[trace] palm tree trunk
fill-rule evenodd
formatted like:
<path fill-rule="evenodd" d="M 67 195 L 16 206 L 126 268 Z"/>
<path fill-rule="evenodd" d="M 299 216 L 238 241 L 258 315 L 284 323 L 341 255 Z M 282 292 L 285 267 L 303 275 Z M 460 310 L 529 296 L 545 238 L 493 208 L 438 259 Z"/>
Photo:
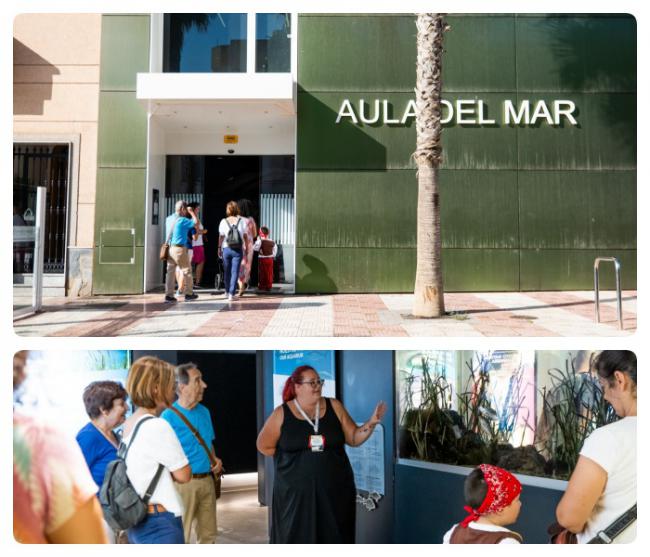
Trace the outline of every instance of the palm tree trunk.
<path fill-rule="evenodd" d="M 417 58 L 416 113 L 417 145 L 414 156 L 417 165 L 418 189 L 417 230 L 417 265 L 414 295 L 413 315 L 419 317 L 439 317 L 445 314 L 441 259 L 440 210 L 438 171 L 442 156 L 441 133 L 441 108 L 443 36 L 445 25 L 442 14 L 419 14 L 417 18 Z"/>

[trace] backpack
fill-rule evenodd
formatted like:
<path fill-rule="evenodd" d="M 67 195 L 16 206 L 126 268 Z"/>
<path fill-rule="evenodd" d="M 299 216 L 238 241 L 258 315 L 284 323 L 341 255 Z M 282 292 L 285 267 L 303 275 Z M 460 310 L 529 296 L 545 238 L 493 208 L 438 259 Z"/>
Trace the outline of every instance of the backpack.
<path fill-rule="evenodd" d="M 99 500 L 105 520 L 115 530 L 126 530 L 142 522 L 147 515 L 148 503 L 157 485 L 165 466 L 160 464 L 142 499 L 132 485 L 127 475 L 126 457 L 140 427 L 146 421 L 154 417 L 153 416 L 144 418 L 137 423 L 127 447 L 121 442 L 118 452 L 118 458 L 108 464 L 99 494 Z"/>
<path fill-rule="evenodd" d="M 226 240 L 228 247 L 234 249 L 238 249 L 242 246 L 242 242 L 241 235 L 238 229 L 238 225 L 240 221 L 240 218 L 238 218 L 235 224 L 231 224 L 226 221 L 229 226 L 229 230 L 226 236 Z"/>

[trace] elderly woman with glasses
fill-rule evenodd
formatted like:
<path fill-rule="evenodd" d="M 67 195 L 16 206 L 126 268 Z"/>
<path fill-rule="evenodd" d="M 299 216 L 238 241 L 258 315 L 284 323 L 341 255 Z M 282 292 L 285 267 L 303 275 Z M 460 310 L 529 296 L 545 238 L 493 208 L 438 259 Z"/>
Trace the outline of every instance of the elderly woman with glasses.
<path fill-rule="evenodd" d="M 354 543 L 356 491 L 352 469 L 343 445 L 359 446 L 368 439 L 385 414 L 386 406 L 383 402 L 378 403 L 370 418 L 362 426 L 357 426 L 339 400 L 322 397 L 323 381 L 311 366 L 299 366 L 288 379 L 283 390 L 283 404 L 275 409 L 264 425 L 257 439 L 257 448 L 264 455 L 274 457 L 275 469 L 272 509 L 271 543 Z"/>

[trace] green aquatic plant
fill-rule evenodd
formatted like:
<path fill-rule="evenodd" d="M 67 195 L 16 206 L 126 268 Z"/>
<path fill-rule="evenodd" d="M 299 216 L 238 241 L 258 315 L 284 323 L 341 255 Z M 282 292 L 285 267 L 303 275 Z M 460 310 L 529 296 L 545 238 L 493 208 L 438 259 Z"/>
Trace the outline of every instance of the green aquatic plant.
<path fill-rule="evenodd" d="M 612 422 L 617 418 L 611 406 L 606 402 L 596 376 L 592 371 L 576 373 L 574 359 L 570 358 L 565 361 L 565 369 L 555 368 L 549 369 L 547 373 L 551 379 L 551 386 L 541 389 L 542 407 L 542 414 L 537 427 L 535 444 L 549 459 L 548 473 L 555 477 L 567 477 L 575 467 L 582 447 L 587 436 L 597 428 Z"/>

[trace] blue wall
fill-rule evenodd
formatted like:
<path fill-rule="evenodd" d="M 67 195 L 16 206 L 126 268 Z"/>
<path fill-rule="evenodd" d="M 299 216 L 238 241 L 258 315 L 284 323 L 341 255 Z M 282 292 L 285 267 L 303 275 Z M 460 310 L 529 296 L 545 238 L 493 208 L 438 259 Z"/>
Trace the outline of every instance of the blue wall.
<path fill-rule="evenodd" d="M 339 351 L 339 380 L 341 399 L 353 419 L 358 422 L 366 421 L 380 400 L 386 402 L 388 409 L 383 421 L 384 429 L 384 451 L 385 493 L 383 498 L 379 501 L 376 509 L 369 511 L 357 504 L 356 543 L 392 543 L 394 535 L 394 484 L 393 480 L 395 447 L 394 434 L 394 406 L 393 351 Z"/>
<path fill-rule="evenodd" d="M 396 495 L 395 508 L 395 543 L 441 543 L 444 533 L 454 524 L 465 517 L 463 491 L 464 475 L 430 470 L 406 464 L 397 464 L 395 468 L 395 491 Z M 555 509 L 563 492 L 554 490 L 524 485 L 521 493 L 522 509 L 518 522 L 510 528 L 521 534 L 525 543 L 545 543 L 547 540 L 546 527 L 555 520 Z"/>

